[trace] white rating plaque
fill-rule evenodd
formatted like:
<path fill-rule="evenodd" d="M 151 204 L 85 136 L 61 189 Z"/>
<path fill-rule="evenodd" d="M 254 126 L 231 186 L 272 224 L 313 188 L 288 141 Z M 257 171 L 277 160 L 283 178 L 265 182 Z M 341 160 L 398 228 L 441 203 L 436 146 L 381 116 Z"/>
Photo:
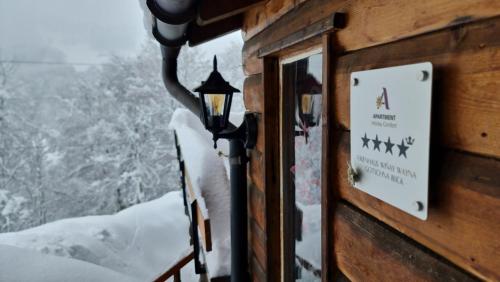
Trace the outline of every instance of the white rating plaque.
<path fill-rule="evenodd" d="M 428 62 L 417 64 L 356 72 L 351 73 L 351 113 L 351 165 L 356 174 L 354 187 L 421 219 L 427 219 L 428 203 L 429 158 L 430 142 L 431 110 L 433 66 Z"/>

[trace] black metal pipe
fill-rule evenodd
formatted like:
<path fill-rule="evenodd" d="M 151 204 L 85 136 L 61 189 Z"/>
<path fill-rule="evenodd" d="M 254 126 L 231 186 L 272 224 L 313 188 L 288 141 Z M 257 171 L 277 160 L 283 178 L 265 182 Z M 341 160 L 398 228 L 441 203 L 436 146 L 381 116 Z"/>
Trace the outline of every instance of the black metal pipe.
<path fill-rule="evenodd" d="M 165 86 L 169 93 L 178 101 L 197 116 L 200 117 L 201 112 L 199 98 L 195 96 L 192 92 L 187 89 L 179 82 L 177 74 L 177 60 L 181 47 L 182 46 L 174 47 L 161 45 L 161 50 L 163 59 L 162 62 L 162 78 Z"/>
<path fill-rule="evenodd" d="M 248 262 L 248 256 L 247 209 L 247 180 L 246 176 L 247 166 L 247 158 L 244 143 L 238 139 L 229 139 L 230 147 L 229 157 L 230 165 L 231 207 L 231 282 L 244 282 L 248 281 L 248 275 L 247 270 Z"/>

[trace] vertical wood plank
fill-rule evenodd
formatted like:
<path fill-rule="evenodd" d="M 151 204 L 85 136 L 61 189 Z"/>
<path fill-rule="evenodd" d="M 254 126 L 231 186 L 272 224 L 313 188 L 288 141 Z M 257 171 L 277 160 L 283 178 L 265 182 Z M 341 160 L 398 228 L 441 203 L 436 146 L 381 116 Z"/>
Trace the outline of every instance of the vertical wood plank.
<path fill-rule="evenodd" d="M 293 165 L 295 165 L 294 134 L 295 108 L 295 93 L 296 73 L 289 70 L 291 68 L 295 69 L 297 67 L 284 64 L 281 70 L 282 82 L 280 103 L 281 119 L 282 119 L 280 128 L 281 134 L 281 143 L 280 145 L 282 152 L 281 160 L 282 164 L 281 172 L 282 176 L 282 212 L 283 230 L 282 234 L 283 248 L 283 275 L 284 281 L 295 281 L 295 229 L 296 225 L 295 218 L 295 187 L 294 178 L 291 171 Z"/>
<path fill-rule="evenodd" d="M 280 163 L 279 130 L 279 95 L 279 63 L 277 58 L 267 57 L 263 59 L 264 61 L 263 83 L 264 85 L 264 114 L 263 116 L 265 145 L 264 154 L 264 166 L 266 214 L 266 222 L 267 242 L 266 246 L 267 258 L 267 265 L 266 269 L 269 271 L 266 276 L 267 281 L 281 281 L 281 268 L 280 215 Z"/>
<path fill-rule="evenodd" d="M 334 187 L 336 187 L 334 168 L 335 166 L 335 148 L 334 144 L 335 138 L 334 134 L 336 121 L 334 111 L 334 98 L 333 100 L 334 91 L 333 80 L 330 79 L 335 66 L 334 59 L 334 33 L 327 33 L 322 36 L 322 55 L 323 59 L 322 82 L 323 91 L 322 128 L 322 141 L 321 200 L 321 223 L 322 227 L 321 231 L 322 257 L 322 282 L 333 281 L 335 267 L 333 243 L 333 218 L 335 199 Z"/>

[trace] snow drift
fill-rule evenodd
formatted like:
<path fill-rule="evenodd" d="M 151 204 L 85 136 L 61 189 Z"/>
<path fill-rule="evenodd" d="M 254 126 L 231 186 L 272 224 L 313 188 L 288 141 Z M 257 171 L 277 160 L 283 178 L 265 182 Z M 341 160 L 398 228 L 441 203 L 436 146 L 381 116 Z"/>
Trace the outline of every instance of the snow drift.
<path fill-rule="evenodd" d="M 140 281 L 111 270 L 92 264 L 72 259 L 58 257 L 54 256 L 44 255 L 34 251 L 4 245 L 0 245 L 0 281 L 18 282 L 31 281 L 39 281 L 62 282 L 70 281 L 91 282 L 99 282 L 118 281 L 127 282 Z"/>
<path fill-rule="evenodd" d="M 156 200 L 134 206 L 114 215 L 82 217 L 62 220 L 19 232 L 0 234 L 0 244 L 18 247 L 0 246 L 0 281 L 150 281 L 174 264 L 181 255 L 191 248 L 189 244 L 189 221 L 185 215 L 181 192 L 171 192 Z M 182 274 L 183 281 L 195 281 L 193 266 L 189 265 Z"/>

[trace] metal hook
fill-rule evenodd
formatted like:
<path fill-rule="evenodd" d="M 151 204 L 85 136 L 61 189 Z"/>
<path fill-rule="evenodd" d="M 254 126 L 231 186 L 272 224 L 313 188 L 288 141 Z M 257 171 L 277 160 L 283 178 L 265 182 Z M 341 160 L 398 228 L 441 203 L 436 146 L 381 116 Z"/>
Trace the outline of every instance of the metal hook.
<path fill-rule="evenodd" d="M 360 176 L 356 169 L 354 169 L 349 161 L 348 160 L 347 165 L 348 166 L 347 173 L 348 181 L 351 186 L 354 186 L 357 181 L 359 180 L 359 176 Z"/>

